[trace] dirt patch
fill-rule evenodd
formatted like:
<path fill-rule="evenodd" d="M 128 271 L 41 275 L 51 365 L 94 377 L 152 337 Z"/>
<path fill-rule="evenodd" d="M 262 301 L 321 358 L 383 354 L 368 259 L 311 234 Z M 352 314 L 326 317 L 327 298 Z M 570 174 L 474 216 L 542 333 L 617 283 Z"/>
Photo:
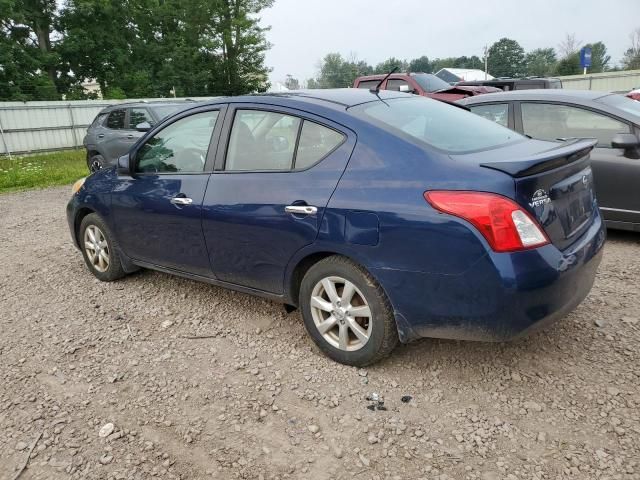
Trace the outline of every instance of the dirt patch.
<path fill-rule="evenodd" d="M 70 189 L 54 189 L 0 196 L 0 359 L 0 478 L 10 480 L 23 463 L 31 443 L 42 432 L 22 479 L 125 479 L 132 478 L 353 479 L 639 479 L 640 467 L 640 235 L 611 232 L 593 292 L 577 310 L 551 328 L 514 343 L 496 344 L 424 340 L 397 349 L 391 358 L 364 371 L 335 364 L 324 357 L 308 339 L 298 313 L 287 315 L 279 304 L 146 270 L 113 284 L 101 284 L 90 275 L 70 241 L 64 211 Z M 369 410 L 365 397 L 373 391 L 383 396 L 386 410 Z M 113 433 L 103 439 L 98 433 L 106 423 L 114 423 Z"/>

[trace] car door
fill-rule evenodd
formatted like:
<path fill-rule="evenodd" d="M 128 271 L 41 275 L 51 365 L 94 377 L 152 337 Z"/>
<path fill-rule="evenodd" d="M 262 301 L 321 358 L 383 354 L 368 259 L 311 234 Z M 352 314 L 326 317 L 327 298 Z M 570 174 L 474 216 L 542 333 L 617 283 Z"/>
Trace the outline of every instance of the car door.
<path fill-rule="evenodd" d="M 112 208 L 115 219 L 116 237 L 125 254 L 138 262 L 208 277 L 212 275 L 201 224 L 202 203 L 214 162 L 215 152 L 224 114 L 224 106 L 198 108 L 185 112 L 169 124 L 154 132 L 132 151 L 130 163 L 132 174 L 121 178 L 119 183 L 112 193 Z"/>
<path fill-rule="evenodd" d="M 277 294 L 283 293 L 284 271 L 289 261 L 298 250 L 315 241 L 326 206 L 347 164 L 355 143 L 355 135 L 346 128 L 321 118 L 274 106 L 239 104 L 231 107 L 222 136 L 226 144 L 220 151 L 217 166 L 207 189 L 203 210 L 203 228 L 210 255 L 211 265 L 218 280 Z"/>
<path fill-rule="evenodd" d="M 100 153 L 104 156 L 108 163 L 112 163 L 120 156 L 127 152 L 129 149 L 122 149 L 121 139 L 125 133 L 126 117 L 127 116 L 125 107 L 111 111 L 104 123 L 104 127 L 96 135 Z"/>
<path fill-rule="evenodd" d="M 132 107 L 126 109 L 127 111 L 125 126 L 119 141 L 117 148 L 120 156 L 128 152 L 133 146 L 145 133 L 137 130 L 136 126 L 144 122 L 147 122 L 151 125 L 156 124 L 153 118 L 146 108 L 142 107 Z"/>
<path fill-rule="evenodd" d="M 621 119 L 580 106 L 557 103 L 535 102 L 521 102 L 519 106 L 521 113 L 520 127 L 522 132 L 535 138 L 556 141 L 575 138 L 596 138 L 598 142 L 591 155 L 591 162 L 598 202 L 606 220 L 628 222 L 640 222 L 640 197 L 637 193 L 640 182 L 640 161 L 626 157 L 624 150 L 612 148 L 612 138 L 618 133 L 628 133 L 633 132 L 631 125 Z"/>

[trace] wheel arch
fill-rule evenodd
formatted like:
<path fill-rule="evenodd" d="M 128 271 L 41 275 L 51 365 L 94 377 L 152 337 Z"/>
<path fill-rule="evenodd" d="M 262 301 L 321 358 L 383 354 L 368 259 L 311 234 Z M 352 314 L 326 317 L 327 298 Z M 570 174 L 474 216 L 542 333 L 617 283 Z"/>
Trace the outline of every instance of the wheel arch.
<path fill-rule="evenodd" d="M 75 215 L 74 220 L 74 238 L 76 242 L 76 245 L 80 246 L 79 232 L 80 226 L 84 218 L 88 215 L 97 212 L 89 207 L 83 207 L 79 208 Z"/>

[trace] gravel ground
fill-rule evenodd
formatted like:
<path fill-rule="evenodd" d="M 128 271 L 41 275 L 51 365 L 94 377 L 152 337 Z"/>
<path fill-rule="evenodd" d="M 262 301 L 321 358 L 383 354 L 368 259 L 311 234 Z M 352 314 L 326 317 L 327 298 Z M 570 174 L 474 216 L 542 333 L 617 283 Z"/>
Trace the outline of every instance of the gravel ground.
<path fill-rule="evenodd" d="M 323 357 L 307 337 L 298 313 L 285 314 L 282 305 L 147 270 L 108 285 L 92 278 L 70 241 L 64 213 L 69 187 L 0 196 L 0 331 L 0 478 L 13 479 L 28 457 L 31 446 L 37 440 L 21 479 L 235 478 L 250 479 L 640 479 L 640 235 L 611 232 L 594 291 L 575 312 L 547 330 L 517 342 L 501 344 L 424 340 L 397 349 L 390 359 L 364 370 L 338 365 Z M 386 410 L 369 410 L 366 396 L 374 391 L 384 398 Z"/>

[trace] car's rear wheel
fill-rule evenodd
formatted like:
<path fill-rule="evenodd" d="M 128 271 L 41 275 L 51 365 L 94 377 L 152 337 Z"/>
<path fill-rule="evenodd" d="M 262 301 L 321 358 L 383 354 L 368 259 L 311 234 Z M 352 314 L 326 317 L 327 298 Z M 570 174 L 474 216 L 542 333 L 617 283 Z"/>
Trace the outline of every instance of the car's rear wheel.
<path fill-rule="evenodd" d="M 331 256 L 310 267 L 302 281 L 299 301 L 307 331 L 321 350 L 334 360 L 347 365 L 365 366 L 388 356 L 398 343 L 398 334 L 391 306 L 382 288 L 370 274 L 357 264 L 346 258 L 338 256 Z"/>
<path fill-rule="evenodd" d="M 96 154 L 88 156 L 87 164 L 90 172 L 93 173 L 103 168 L 105 164 L 105 160 L 103 156 L 99 154 Z"/>
<path fill-rule="evenodd" d="M 79 242 L 85 262 L 92 274 L 102 281 L 109 282 L 121 278 L 125 275 L 116 246 L 115 240 L 108 228 L 101 218 L 97 214 L 93 213 L 88 215 L 82 220 L 79 231 Z"/>

